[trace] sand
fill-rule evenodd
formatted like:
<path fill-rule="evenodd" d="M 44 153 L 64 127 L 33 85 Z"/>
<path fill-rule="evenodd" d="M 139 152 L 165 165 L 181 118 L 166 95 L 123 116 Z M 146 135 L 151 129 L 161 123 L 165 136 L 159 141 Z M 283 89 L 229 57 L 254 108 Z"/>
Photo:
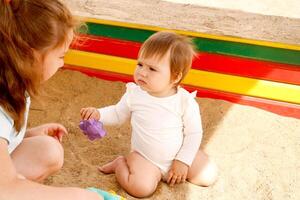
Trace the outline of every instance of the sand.
<path fill-rule="evenodd" d="M 245 38 L 295 44 L 300 44 L 300 19 L 276 16 L 264 15 L 249 13 L 233 9 L 219 9 L 212 7 L 200 7 L 199 5 L 187 4 L 176 4 L 160 0 L 108 0 L 71 0 L 65 1 L 72 10 L 75 15 L 85 16 L 111 20 L 158 26 L 173 29 L 186 30 L 221 35 L 226 35 Z M 279 1 L 272 0 L 273 7 L 284 9 Z M 285 15 L 289 15 L 292 8 L 298 7 L 300 11 L 299 5 L 295 6 L 291 3 L 291 9 L 284 11 Z M 245 0 L 240 0 L 240 4 L 244 1 L 244 7 L 251 7 L 252 4 L 245 4 Z M 212 4 L 213 1 L 206 0 L 207 5 Z M 270 2 L 270 0 L 261 0 L 258 2 Z M 285 0 L 285 3 L 292 2 L 295 0 Z M 269 12 L 276 14 L 270 7 Z M 221 5 L 220 1 L 214 1 L 216 3 Z M 178 0 L 183 2 L 185 0 Z M 225 4 L 225 0 L 222 3 Z"/>
<path fill-rule="evenodd" d="M 219 176 L 217 182 L 211 187 L 200 187 L 187 183 L 170 187 L 164 183 L 159 184 L 158 188 L 154 195 L 145 199 L 174 200 L 196 200 L 200 199 L 215 200 L 264 199 L 273 200 L 300 199 L 300 163 L 299 159 L 300 151 L 300 120 L 282 116 L 252 107 L 233 104 L 225 101 L 203 98 L 197 99 L 201 109 L 204 132 L 204 137 L 201 148 L 213 158 L 219 167 Z M 100 107 L 116 103 L 124 92 L 125 88 L 124 83 L 107 81 L 87 76 L 78 72 L 61 70 L 45 84 L 43 92 L 38 99 L 33 100 L 30 112 L 29 127 L 48 122 L 58 122 L 64 124 L 70 133 L 64 138 L 63 145 L 65 149 L 65 161 L 62 171 L 46 179 L 45 184 L 56 186 L 96 187 L 117 192 L 128 199 L 135 199 L 126 193 L 117 183 L 114 175 L 105 175 L 98 172 L 96 167 L 109 161 L 118 155 L 128 153 L 130 146 L 130 127 L 128 122 L 119 127 L 106 127 L 108 135 L 102 139 L 91 142 L 83 135 L 78 127 L 80 118 L 79 113 L 80 108 L 88 106 Z M 281 42 L 300 44 L 299 20 L 283 17 L 275 17 L 251 14 L 232 10 L 221 10 L 190 5 L 174 4 L 161 1 L 144 1 L 132 0 L 129 8 L 127 0 L 121 1 L 111 0 L 109 1 L 67 1 L 73 11 L 91 16 L 97 15 L 99 18 L 119 20 L 188 30 Z"/>

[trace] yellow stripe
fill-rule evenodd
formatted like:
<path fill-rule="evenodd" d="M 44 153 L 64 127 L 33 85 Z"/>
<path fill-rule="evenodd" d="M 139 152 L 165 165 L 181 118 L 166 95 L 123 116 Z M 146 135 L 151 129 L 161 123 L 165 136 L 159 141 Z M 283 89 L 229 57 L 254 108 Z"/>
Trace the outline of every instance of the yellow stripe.
<path fill-rule="evenodd" d="M 134 60 L 123 58 L 106 55 L 94 53 L 90 53 L 82 51 L 74 50 L 69 50 L 65 57 L 65 63 L 68 64 L 78 66 L 87 67 L 93 69 L 97 69 L 112 72 L 121 73 L 129 75 L 132 75 L 134 71 L 136 63 L 136 61 Z"/>
<path fill-rule="evenodd" d="M 255 79 L 243 77 L 210 72 L 192 69 L 188 74 L 183 83 L 188 85 L 222 91 L 230 92 L 238 94 L 258 97 L 294 103 L 300 104 L 300 86 L 289 84 L 275 82 Z M 66 64 L 101 70 L 129 75 L 133 74 L 136 64 L 135 60 L 106 55 L 86 52 L 75 50 L 70 50 L 65 59 Z"/>
<path fill-rule="evenodd" d="M 286 49 L 295 50 L 300 50 L 300 46 L 298 45 L 289 44 L 274 42 L 265 41 L 259 40 L 247 39 L 235 37 L 225 36 L 221 36 L 195 32 L 178 30 L 171 30 L 176 32 L 176 33 L 190 36 L 195 37 L 199 37 L 213 39 L 226 41 L 243 43 L 271 47 Z M 169 29 L 158 27 L 139 24 L 130 23 L 124 22 L 120 22 L 108 20 L 99 19 L 91 18 L 82 18 L 83 21 L 99 24 L 111 25 L 116 26 L 130 28 L 136 29 L 140 29 L 154 31 L 170 30 L 172 29 Z"/>

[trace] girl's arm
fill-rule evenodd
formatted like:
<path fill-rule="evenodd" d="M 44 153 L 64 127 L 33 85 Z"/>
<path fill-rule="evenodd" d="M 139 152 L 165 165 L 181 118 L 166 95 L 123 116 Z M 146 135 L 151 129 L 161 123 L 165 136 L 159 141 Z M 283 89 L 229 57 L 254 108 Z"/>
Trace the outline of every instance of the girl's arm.
<path fill-rule="evenodd" d="M 82 189 L 78 188 L 64 187 L 55 187 L 39 184 L 23 178 L 20 178 L 17 173 L 10 156 L 8 152 L 7 140 L 0 138 L 0 174 L 0 199 L 4 199 L 17 200 L 21 199 L 24 200 L 71 200 L 99 200 L 103 199 L 98 194 Z"/>
<path fill-rule="evenodd" d="M 63 125 L 56 123 L 48 123 L 46 124 L 45 124 L 31 128 L 26 130 L 25 137 L 30 137 L 44 135 L 51 136 L 58 140 L 60 142 L 62 142 L 62 137 L 67 134 L 67 130 L 66 129 Z"/>

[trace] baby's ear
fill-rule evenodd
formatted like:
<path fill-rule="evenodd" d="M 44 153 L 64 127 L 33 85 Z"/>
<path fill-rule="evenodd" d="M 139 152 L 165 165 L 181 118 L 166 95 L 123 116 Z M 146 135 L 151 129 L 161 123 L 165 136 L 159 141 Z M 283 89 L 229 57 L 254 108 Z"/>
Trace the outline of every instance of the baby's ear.
<path fill-rule="evenodd" d="M 174 84 L 178 84 L 179 82 L 179 80 L 180 82 L 182 77 L 182 73 L 181 71 L 173 81 Z"/>

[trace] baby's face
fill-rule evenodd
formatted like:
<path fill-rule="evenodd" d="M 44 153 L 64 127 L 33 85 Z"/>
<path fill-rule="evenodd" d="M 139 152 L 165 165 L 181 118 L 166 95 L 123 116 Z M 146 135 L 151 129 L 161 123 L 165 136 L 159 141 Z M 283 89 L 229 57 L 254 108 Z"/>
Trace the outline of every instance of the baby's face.
<path fill-rule="evenodd" d="M 149 93 L 150 95 L 158 97 L 163 97 L 172 95 L 176 93 L 176 90 L 174 86 L 174 81 L 171 81 L 170 60 L 170 51 L 168 51 L 163 57 L 159 59 L 155 57 L 147 58 L 139 58 L 136 69 L 134 75 L 134 79 L 137 84 L 145 91 Z"/>

